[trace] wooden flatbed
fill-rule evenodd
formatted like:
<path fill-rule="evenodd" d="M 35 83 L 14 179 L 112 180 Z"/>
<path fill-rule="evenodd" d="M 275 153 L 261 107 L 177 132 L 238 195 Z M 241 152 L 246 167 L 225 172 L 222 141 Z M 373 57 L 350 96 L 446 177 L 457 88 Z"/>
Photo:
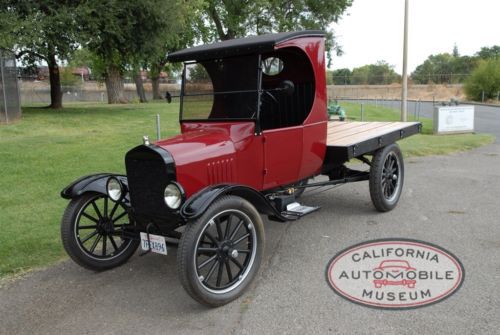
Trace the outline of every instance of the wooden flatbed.
<path fill-rule="evenodd" d="M 350 122 L 332 121 L 328 123 L 327 138 L 327 151 L 325 161 L 328 165 L 333 164 L 342 164 L 351 159 L 371 152 L 401 139 L 421 132 L 421 122 Z"/>

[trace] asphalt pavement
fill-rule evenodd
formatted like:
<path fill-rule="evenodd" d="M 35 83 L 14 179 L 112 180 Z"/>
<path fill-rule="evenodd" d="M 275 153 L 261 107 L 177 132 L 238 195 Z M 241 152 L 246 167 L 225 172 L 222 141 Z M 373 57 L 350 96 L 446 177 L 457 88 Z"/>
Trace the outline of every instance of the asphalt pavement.
<path fill-rule="evenodd" d="M 175 272 L 175 249 L 167 256 L 153 255 L 135 256 L 123 266 L 103 273 L 96 273 L 82 269 L 70 261 L 28 274 L 20 279 L 6 283 L 0 289 L 0 334 L 321 334 L 498 334 L 500 322 L 500 226 L 498 219 L 500 200 L 500 144 L 493 144 L 469 152 L 447 156 L 438 156 L 407 159 L 404 191 L 398 207 L 389 213 L 377 213 L 372 207 L 366 182 L 349 184 L 321 193 L 304 195 L 304 203 L 322 206 L 321 210 L 295 222 L 285 223 L 266 221 L 266 255 L 259 278 L 242 298 L 215 310 L 200 306 L 184 292 Z M 401 237 L 421 240 L 439 245 L 456 255 L 465 266 L 465 283 L 454 295 L 439 303 L 413 310 L 380 310 L 354 304 L 336 295 L 325 281 L 325 269 L 331 257 L 346 247 L 368 240 L 390 237 Z"/>

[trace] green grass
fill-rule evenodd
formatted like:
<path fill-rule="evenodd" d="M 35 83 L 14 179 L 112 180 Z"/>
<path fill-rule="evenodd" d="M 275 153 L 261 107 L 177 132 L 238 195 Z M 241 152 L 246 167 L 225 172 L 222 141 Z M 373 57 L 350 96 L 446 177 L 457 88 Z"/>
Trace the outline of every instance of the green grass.
<path fill-rule="evenodd" d="M 131 148 L 142 143 L 143 134 L 149 134 L 152 140 L 156 137 L 155 115 L 161 114 L 162 136 L 169 136 L 178 132 L 178 105 L 162 103 L 144 104 L 118 105 L 113 106 L 101 104 L 75 104 L 58 111 L 41 108 L 23 108 L 23 119 L 14 124 L 0 126 L 0 208 L 0 277 L 5 275 L 23 271 L 30 268 L 45 265 L 65 257 L 60 240 L 59 231 L 60 218 L 68 201 L 59 197 L 60 191 L 69 183 L 80 176 L 98 172 L 124 172 L 124 154 Z"/>
<path fill-rule="evenodd" d="M 491 143 L 495 140 L 494 136 L 487 134 L 463 134 L 441 135 L 432 135 L 433 129 L 433 124 L 431 119 L 425 118 L 419 118 L 419 120 L 415 120 L 414 115 L 409 113 L 408 116 L 408 121 L 420 121 L 423 127 L 421 134 L 415 135 L 398 142 L 405 156 L 443 155 L 457 152 L 461 152 Z M 363 121 L 400 121 L 400 111 L 397 109 L 372 105 L 363 105 Z M 354 103 L 341 102 L 341 106 L 346 110 L 348 120 L 352 120 L 361 121 L 361 111 L 360 104 Z"/>
<path fill-rule="evenodd" d="M 149 134 L 151 139 L 155 139 L 155 116 L 160 113 L 163 137 L 178 133 L 178 104 L 152 103 L 145 104 L 111 105 L 95 103 L 66 104 L 66 108 L 56 111 L 38 107 L 23 107 L 23 118 L 15 124 L 0 125 L 0 212 L 0 277 L 20 273 L 31 268 L 48 265 L 66 257 L 61 244 L 59 232 L 60 219 L 68 201 L 60 198 L 59 193 L 67 184 L 80 176 L 98 172 L 124 172 L 124 154 L 133 147 L 141 143 L 143 134 Z M 492 137 L 487 135 L 464 135 L 442 136 L 418 135 L 400 142 L 404 151 L 412 155 L 438 154 L 469 149 L 492 141 Z M 393 109 L 366 107 L 365 120 L 398 120 L 398 114 Z M 350 117 L 356 116 L 355 112 L 359 105 L 342 103 Z M 429 134 L 431 127 L 430 120 L 422 120 L 424 124 L 424 133 Z"/>

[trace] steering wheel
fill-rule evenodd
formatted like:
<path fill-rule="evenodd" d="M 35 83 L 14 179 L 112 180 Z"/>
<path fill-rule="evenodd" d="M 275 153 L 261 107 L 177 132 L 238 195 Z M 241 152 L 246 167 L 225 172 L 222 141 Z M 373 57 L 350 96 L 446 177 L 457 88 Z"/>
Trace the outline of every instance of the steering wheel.
<path fill-rule="evenodd" d="M 277 104 L 279 103 L 275 96 L 269 91 L 264 91 L 264 92 L 273 102 Z"/>

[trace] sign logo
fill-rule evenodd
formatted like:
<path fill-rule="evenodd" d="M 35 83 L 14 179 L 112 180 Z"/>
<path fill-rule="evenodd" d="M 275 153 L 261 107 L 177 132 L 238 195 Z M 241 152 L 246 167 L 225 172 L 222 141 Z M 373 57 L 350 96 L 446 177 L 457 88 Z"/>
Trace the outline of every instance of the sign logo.
<path fill-rule="evenodd" d="M 465 272 L 462 264 L 453 254 L 438 246 L 425 242 L 407 239 L 384 239 L 365 242 L 348 248 L 342 251 L 333 258 L 328 265 L 326 274 L 328 282 L 334 291 L 343 298 L 362 305 L 386 309 L 408 309 L 426 306 L 444 300 L 458 290 L 463 283 Z"/>

